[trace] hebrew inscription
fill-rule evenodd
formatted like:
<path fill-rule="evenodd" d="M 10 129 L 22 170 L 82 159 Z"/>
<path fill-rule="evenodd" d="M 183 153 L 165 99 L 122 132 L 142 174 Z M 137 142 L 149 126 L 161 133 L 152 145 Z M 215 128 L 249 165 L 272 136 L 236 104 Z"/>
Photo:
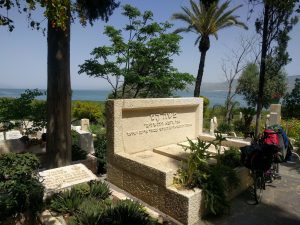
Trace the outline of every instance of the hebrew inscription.
<path fill-rule="evenodd" d="M 153 133 L 168 131 L 182 128 L 187 127 L 191 127 L 193 123 L 184 123 L 177 115 L 177 113 L 173 112 L 164 113 L 154 113 L 149 115 L 145 123 L 143 123 L 143 128 L 145 129 L 137 130 L 131 130 L 126 132 L 126 135 L 130 137 L 131 136 L 145 135 Z"/>
<path fill-rule="evenodd" d="M 74 165 L 68 166 L 47 170 L 43 171 L 39 173 L 41 177 L 43 185 L 45 186 L 46 190 L 57 190 L 69 187 L 76 184 L 83 183 L 88 181 L 97 179 L 97 177 L 82 164 L 76 164 Z"/>

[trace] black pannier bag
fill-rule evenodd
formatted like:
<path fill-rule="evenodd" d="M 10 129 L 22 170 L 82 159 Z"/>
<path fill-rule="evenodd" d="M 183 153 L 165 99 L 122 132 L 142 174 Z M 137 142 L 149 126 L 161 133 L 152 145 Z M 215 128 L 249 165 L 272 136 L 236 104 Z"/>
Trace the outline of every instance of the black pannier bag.
<path fill-rule="evenodd" d="M 266 171 L 271 168 L 271 166 L 273 158 L 273 152 L 271 151 L 263 151 L 263 150 L 262 146 L 256 145 L 252 145 L 243 147 L 240 148 L 241 152 L 241 161 L 244 166 L 252 170 L 261 170 Z"/>

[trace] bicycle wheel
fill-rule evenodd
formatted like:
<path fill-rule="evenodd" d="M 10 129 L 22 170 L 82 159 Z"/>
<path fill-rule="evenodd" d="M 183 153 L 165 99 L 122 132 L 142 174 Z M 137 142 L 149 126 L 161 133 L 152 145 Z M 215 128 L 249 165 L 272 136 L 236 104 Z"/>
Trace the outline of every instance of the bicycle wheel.
<path fill-rule="evenodd" d="M 263 190 L 265 189 L 265 183 L 264 178 L 262 174 L 257 174 L 255 175 L 254 184 L 254 200 L 256 201 L 256 205 L 257 204 L 261 202 Z"/>
<path fill-rule="evenodd" d="M 290 161 L 296 163 L 300 163 L 300 157 L 296 152 L 292 152 Z"/>

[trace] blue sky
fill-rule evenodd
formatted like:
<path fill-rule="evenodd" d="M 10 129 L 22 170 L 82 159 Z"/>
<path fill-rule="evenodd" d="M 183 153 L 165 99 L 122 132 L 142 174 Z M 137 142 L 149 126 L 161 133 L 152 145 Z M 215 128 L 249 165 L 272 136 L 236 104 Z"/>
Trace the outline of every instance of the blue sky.
<path fill-rule="evenodd" d="M 0 88 L 45 88 L 47 79 L 47 38 L 40 32 L 29 29 L 25 14 L 21 15 L 14 11 L 8 12 L 15 23 L 15 31 L 9 32 L 5 27 L 0 27 Z M 82 74 L 78 76 L 78 65 L 90 58 L 90 52 L 97 46 L 110 44 L 103 34 L 103 29 L 106 24 L 100 20 L 95 23 L 93 27 L 89 26 L 83 28 L 78 22 L 72 23 L 71 34 L 71 75 L 72 89 L 105 89 L 109 88 L 108 84 L 103 80 L 99 78 L 91 78 Z M 251 19 L 247 22 L 247 15 L 248 9 L 246 0 L 232 0 L 231 5 L 232 7 L 242 3 L 245 5 L 235 13 L 240 16 L 240 20 L 246 23 L 250 29 L 248 31 L 235 27 L 220 31 L 218 41 L 211 37 L 211 47 L 207 54 L 203 82 L 221 82 L 225 80 L 221 67 L 223 59 L 229 54 L 231 50 L 239 48 L 239 37 L 242 35 L 247 36 L 251 36 L 255 33 L 254 26 L 255 15 L 252 15 Z M 187 0 L 121 0 L 122 5 L 129 3 L 142 11 L 147 10 L 151 10 L 154 14 L 154 19 L 159 22 L 168 20 L 174 24 L 174 29 L 184 25 L 179 21 L 170 21 L 172 14 L 181 11 L 181 6 L 190 4 Z M 180 43 L 181 47 L 181 52 L 179 56 L 175 56 L 173 65 L 181 72 L 188 72 L 196 76 L 200 54 L 194 43 L 197 36 L 190 33 L 188 34 L 181 34 L 183 38 Z M 291 33 L 288 51 L 293 60 L 286 68 L 288 75 L 300 75 L 300 43 L 299 39 L 300 35 L 300 24 L 298 24 Z M 121 29 L 126 22 L 126 18 L 121 15 L 121 6 L 114 13 L 107 24 Z M 259 14 L 261 9 L 256 7 L 255 14 Z M 46 19 L 42 24 L 46 27 Z"/>

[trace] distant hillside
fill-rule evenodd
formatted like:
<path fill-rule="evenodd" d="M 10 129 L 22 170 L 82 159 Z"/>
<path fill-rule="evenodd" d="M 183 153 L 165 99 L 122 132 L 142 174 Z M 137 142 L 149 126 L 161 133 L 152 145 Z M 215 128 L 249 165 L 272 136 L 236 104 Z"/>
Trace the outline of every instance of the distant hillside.
<path fill-rule="evenodd" d="M 226 91 L 228 87 L 227 82 L 215 82 L 217 83 L 209 82 L 204 82 L 202 85 L 201 89 L 204 91 Z M 287 77 L 288 81 L 287 80 L 288 86 L 288 91 L 291 91 L 293 88 L 295 83 L 295 79 L 297 78 L 300 79 L 300 75 L 296 75 L 292 76 L 289 76 Z M 233 83 L 234 90 L 237 84 L 237 80 L 236 79 Z"/>

